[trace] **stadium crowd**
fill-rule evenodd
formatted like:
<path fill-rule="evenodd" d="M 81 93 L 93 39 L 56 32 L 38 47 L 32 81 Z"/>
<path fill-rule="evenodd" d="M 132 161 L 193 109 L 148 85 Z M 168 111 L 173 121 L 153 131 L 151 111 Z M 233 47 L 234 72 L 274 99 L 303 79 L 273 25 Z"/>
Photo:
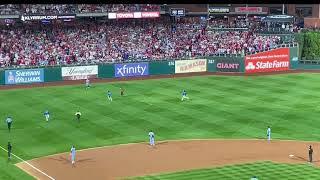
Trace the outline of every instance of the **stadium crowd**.
<path fill-rule="evenodd" d="M 83 64 L 106 62 L 115 62 L 135 60 L 157 60 L 171 58 L 180 58 L 215 55 L 220 54 L 242 54 L 269 49 L 281 43 L 280 36 L 261 36 L 251 31 L 216 31 L 206 28 L 206 26 L 192 23 L 178 22 L 174 25 L 168 20 L 160 19 L 150 20 L 135 20 L 111 21 L 107 23 L 87 22 L 78 22 L 71 26 L 55 25 L 37 26 L 39 27 L 25 25 L 19 28 L 8 28 L 0 30 L 0 67 L 13 66 Z"/>
<path fill-rule="evenodd" d="M 160 11 L 160 6 L 153 4 L 2 4 L 0 7 L 0 15 L 10 15 L 33 14 L 64 14 L 87 13 L 92 13 L 113 12 L 119 12 L 150 11 Z"/>

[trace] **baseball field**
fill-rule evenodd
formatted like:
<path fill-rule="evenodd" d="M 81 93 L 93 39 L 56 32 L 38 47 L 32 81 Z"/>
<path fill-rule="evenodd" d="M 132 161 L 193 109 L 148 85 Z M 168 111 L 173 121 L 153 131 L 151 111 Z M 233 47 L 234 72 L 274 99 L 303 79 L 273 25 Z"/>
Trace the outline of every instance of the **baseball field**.
<path fill-rule="evenodd" d="M 160 179 L 249 179 L 255 175 L 262 179 L 320 179 L 319 160 L 320 144 L 316 142 L 320 139 L 320 124 L 318 119 L 320 112 L 320 74 L 312 73 L 301 73 L 299 74 L 285 74 L 266 76 L 207 76 L 101 83 L 94 83 L 90 90 L 85 90 L 84 84 L 79 85 L 59 86 L 4 90 L 0 91 L 1 102 L 0 109 L 3 124 L 0 129 L 0 145 L 4 149 L 0 151 L 0 179 L 114 179 L 119 178 Z M 78 149 L 76 167 L 71 166 L 69 152 L 72 145 Z M 148 147 L 148 133 L 151 129 L 156 134 L 156 148 Z M 5 150 L 9 140 L 12 144 L 14 157 L 8 162 Z M 313 165 L 307 163 L 308 157 L 308 145 L 314 145 L 314 161 Z M 5 119 L 9 114 L 13 117 L 13 127 L 10 134 L 7 129 Z M 265 141 L 267 126 L 272 126 L 272 142 Z M 184 88 L 191 100 L 181 102 L 181 92 Z M 42 112 L 48 109 L 52 115 L 50 121 L 46 122 Z M 113 93 L 113 102 L 109 102 L 106 97 L 107 89 Z M 82 114 L 80 123 L 76 121 L 74 115 L 78 109 Z M 120 87 L 125 88 L 125 97 L 120 97 Z"/>

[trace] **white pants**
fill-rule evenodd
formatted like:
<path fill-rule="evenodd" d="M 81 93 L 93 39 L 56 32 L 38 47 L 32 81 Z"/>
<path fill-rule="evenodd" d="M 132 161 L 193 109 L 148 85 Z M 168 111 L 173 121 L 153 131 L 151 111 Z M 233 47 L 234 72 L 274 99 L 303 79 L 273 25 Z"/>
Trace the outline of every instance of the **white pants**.
<path fill-rule="evenodd" d="M 272 140 L 271 139 L 271 135 L 268 135 L 268 141 Z"/>
<path fill-rule="evenodd" d="M 154 138 L 150 138 L 149 141 L 151 146 L 154 146 L 155 145 L 155 141 Z"/>
<path fill-rule="evenodd" d="M 108 100 L 112 101 L 112 97 L 110 96 L 108 96 Z"/>
<path fill-rule="evenodd" d="M 49 121 L 50 115 L 48 113 L 46 116 L 45 114 L 46 121 Z"/>
<path fill-rule="evenodd" d="M 189 99 L 190 98 L 186 96 L 182 96 L 181 102 L 182 101 L 185 99 Z"/>

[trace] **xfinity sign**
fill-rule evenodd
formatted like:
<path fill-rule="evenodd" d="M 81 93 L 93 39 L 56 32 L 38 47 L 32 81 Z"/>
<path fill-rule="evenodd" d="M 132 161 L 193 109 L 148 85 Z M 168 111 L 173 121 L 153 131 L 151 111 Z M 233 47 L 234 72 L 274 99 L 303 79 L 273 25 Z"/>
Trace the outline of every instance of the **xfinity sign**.
<path fill-rule="evenodd" d="M 115 71 L 115 77 L 129 77 L 144 76 L 149 75 L 149 70 L 148 63 L 130 63 L 126 64 L 116 64 L 114 65 Z"/>

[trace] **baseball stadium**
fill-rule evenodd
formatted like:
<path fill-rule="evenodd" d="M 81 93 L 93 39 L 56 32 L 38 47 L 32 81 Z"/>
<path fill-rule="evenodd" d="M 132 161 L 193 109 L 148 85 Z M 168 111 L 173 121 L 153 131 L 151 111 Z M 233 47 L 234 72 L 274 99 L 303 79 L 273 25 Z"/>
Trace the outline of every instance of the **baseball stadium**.
<path fill-rule="evenodd" d="M 315 180 L 320 179 L 320 73 L 320 10 L 320 4 L 1 4 L 0 9 L 0 117 L 2 121 L 0 128 L 0 180 L 112 180 L 116 179 L 213 180 L 223 179 L 234 180 Z"/>

